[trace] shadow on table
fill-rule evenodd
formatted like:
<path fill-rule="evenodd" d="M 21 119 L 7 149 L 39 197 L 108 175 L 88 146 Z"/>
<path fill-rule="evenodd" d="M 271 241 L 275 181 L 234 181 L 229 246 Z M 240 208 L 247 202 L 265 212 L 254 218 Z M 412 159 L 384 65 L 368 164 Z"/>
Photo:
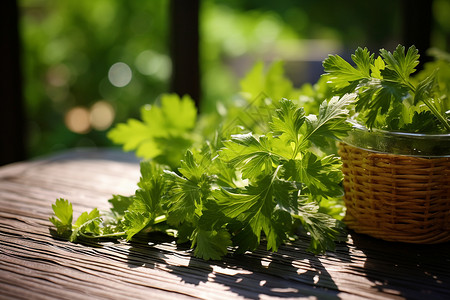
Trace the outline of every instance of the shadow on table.
<path fill-rule="evenodd" d="M 264 250 L 265 244 L 255 251 L 244 255 L 227 255 L 223 261 L 205 261 L 193 256 L 188 244 L 177 245 L 174 239 L 163 234 L 151 233 L 151 237 L 130 241 L 131 248 L 129 249 L 128 264 L 130 268 L 143 267 L 168 269 L 173 274 L 180 278 L 184 284 L 198 285 L 210 281 L 226 286 L 231 291 L 243 297 L 255 299 L 262 295 L 277 297 L 290 297 L 315 296 L 321 299 L 339 299 L 337 287 L 327 270 L 322 264 L 318 256 L 308 253 L 306 249 L 309 243 L 307 240 L 300 240 L 289 246 L 283 246 L 275 253 Z M 153 242 L 149 245 L 149 240 Z"/>
<path fill-rule="evenodd" d="M 363 251 L 367 258 L 364 264 L 364 269 L 367 279 L 374 283 L 374 289 L 403 297 L 407 299 L 450 299 L 450 243 L 431 245 L 410 244 L 397 242 L 390 242 L 351 232 L 353 243 L 357 249 Z"/>

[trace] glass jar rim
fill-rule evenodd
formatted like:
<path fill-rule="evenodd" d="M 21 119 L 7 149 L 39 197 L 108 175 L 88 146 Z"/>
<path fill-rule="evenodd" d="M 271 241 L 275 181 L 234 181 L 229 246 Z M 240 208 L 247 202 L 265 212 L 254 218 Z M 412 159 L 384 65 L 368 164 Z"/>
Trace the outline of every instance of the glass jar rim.
<path fill-rule="evenodd" d="M 399 155 L 415 156 L 420 157 L 450 157 L 450 134 L 428 134 L 390 131 L 378 129 L 370 129 L 353 119 L 346 120 L 352 125 L 352 129 L 348 132 L 347 136 L 342 137 L 341 141 L 349 145 L 369 151 Z"/>
<path fill-rule="evenodd" d="M 351 124 L 354 129 L 360 130 L 368 132 L 372 132 L 381 134 L 386 135 L 415 138 L 421 138 L 425 139 L 427 138 L 446 139 L 450 139 L 450 133 L 440 133 L 436 134 L 432 133 L 415 133 L 409 132 L 395 131 L 391 131 L 375 128 L 369 129 L 364 125 L 360 124 L 360 123 L 353 119 L 350 119 L 346 121 Z"/>

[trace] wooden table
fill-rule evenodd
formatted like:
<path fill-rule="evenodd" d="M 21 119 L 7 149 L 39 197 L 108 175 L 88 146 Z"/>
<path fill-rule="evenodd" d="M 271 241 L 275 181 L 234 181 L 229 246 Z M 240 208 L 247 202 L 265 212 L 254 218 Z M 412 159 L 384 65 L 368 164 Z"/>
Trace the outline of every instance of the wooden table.
<path fill-rule="evenodd" d="M 277 253 L 266 252 L 263 244 L 258 251 L 241 256 L 229 256 L 223 261 L 205 261 L 193 257 L 188 247 L 184 245 L 177 245 L 171 238 L 155 234 L 126 243 L 104 242 L 100 244 L 77 244 L 54 238 L 50 233 L 49 217 L 52 213 L 51 204 L 60 197 L 69 199 L 73 203 L 75 218 L 83 211 L 94 208 L 109 209 L 108 200 L 112 194 L 133 194 L 140 175 L 138 162 L 132 155 L 112 150 L 77 150 L 56 155 L 43 159 L 4 166 L 0 168 L 0 299 L 180 299 L 189 298 L 212 299 L 273 299 L 277 298 L 374 299 L 450 299 L 450 243 L 435 245 L 413 245 L 385 242 L 350 232 L 348 242 L 337 245 L 337 250 L 322 256 L 314 256 L 305 251 L 308 241 L 300 240 L 290 245 L 282 246 Z"/>

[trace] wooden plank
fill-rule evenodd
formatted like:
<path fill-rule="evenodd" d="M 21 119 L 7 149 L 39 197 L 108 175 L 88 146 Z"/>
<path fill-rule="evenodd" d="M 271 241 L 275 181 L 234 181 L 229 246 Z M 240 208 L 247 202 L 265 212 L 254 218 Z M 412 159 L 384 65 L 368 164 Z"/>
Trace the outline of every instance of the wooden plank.
<path fill-rule="evenodd" d="M 385 242 L 361 235 L 350 233 L 348 242 L 338 244 L 336 251 L 315 257 L 306 251 L 308 242 L 306 238 L 280 248 L 277 253 L 267 252 L 263 244 L 257 251 L 241 256 L 227 256 L 224 261 L 205 261 L 193 257 L 188 246 L 176 244 L 172 238 L 159 234 L 141 235 L 131 242 L 72 243 L 52 237 L 48 217 L 52 214 L 51 205 L 58 197 L 65 197 L 73 202 L 75 214 L 96 207 L 108 209 L 108 200 L 112 194 L 133 194 L 139 177 L 139 166 L 137 160 L 131 155 L 115 151 L 92 151 L 70 152 L 36 161 L 19 163 L 0 168 L 0 291 L 0 299 L 121 299 L 125 298 L 180 299 L 188 298 L 209 299 L 274 299 L 278 298 L 373 299 L 450 299 L 450 244 L 432 245 L 412 245 Z"/>

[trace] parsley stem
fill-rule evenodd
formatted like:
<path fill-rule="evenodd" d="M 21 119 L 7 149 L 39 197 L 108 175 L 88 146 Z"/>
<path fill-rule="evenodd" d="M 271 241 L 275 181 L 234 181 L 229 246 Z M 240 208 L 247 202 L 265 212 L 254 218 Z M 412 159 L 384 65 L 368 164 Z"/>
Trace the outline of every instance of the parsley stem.
<path fill-rule="evenodd" d="M 436 108 L 432 103 L 429 98 L 425 98 L 421 99 L 422 101 L 431 111 L 444 126 L 446 129 L 446 130 L 450 132 L 450 125 L 449 123 L 446 119 Z M 412 93 L 416 93 L 416 88 L 410 83 L 412 82 L 407 81 L 406 83 L 412 92 Z"/>
<path fill-rule="evenodd" d="M 416 92 L 416 87 L 409 81 L 404 81 L 405 83 L 409 88 L 412 92 L 413 93 L 415 94 Z"/>
<path fill-rule="evenodd" d="M 167 220 L 167 216 L 165 215 L 161 215 L 157 217 L 154 220 L 153 224 L 157 224 L 163 222 Z"/>
<path fill-rule="evenodd" d="M 421 100 L 425 103 L 425 104 L 433 113 L 444 126 L 450 133 L 450 125 L 444 116 L 441 115 L 439 111 L 435 108 L 431 101 L 429 101 L 428 97 L 426 100 L 425 98 Z"/>
<path fill-rule="evenodd" d="M 80 235 L 85 238 L 89 238 L 93 239 L 100 238 L 117 237 L 126 235 L 126 232 L 121 232 L 105 234 L 97 235 L 88 235 L 81 232 L 79 232 Z"/>
<path fill-rule="evenodd" d="M 273 184 L 273 182 L 276 178 L 279 170 L 281 169 L 282 165 L 278 165 L 272 177 L 271 181 Z"/>

